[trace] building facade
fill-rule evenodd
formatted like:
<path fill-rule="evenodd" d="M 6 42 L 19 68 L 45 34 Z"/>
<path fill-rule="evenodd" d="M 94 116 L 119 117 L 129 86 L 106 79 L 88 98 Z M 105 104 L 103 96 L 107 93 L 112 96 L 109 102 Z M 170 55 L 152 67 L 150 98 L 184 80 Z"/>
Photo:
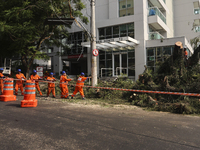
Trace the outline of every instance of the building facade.
<path fill-rule="evenodd" d="M 144 65 L 154 70 L 156 69 L 156 64 L 164 61 L 172 54 L 174 45 L 177 41 L 181 41 L 187 48 L 189 54 L 193 54 L 193 50 L 189 42 L 189 41 L 200 33 L 199 15 L 199 1 L 195 0 L 96 0 L 95 7 L 96 5 L 96 22 L 97 48 L 99 51 L 97 58 L 98 77 L 107 77 L 126 76 L 135 80 L 138 79 L 139 74 L 143 73 L 144 69 Z M 88 36 L 83 31 L 74 24 L 70 30 L 69 28 L 70 36 L 63 39 L 63 42 L 70 47 L 70 50 L 66 50 L 61 47 L 53 49 L 62 53 L 62 56 L 52 56 L 57 61 L 53 64 L 57 71 L 66 70 L 71 75 L 77 75 L 82 71 L 91 76 L 91 59 L 92 53 Z M 89 1 L 85 0 L 86 8 L 82 13 L 90 18 L 90 6 Z M 89 32 L 90 30 L 90 25 L 84 25 Z M 194 23 L 196 23 L 194 29 L 192 30 Z"/>

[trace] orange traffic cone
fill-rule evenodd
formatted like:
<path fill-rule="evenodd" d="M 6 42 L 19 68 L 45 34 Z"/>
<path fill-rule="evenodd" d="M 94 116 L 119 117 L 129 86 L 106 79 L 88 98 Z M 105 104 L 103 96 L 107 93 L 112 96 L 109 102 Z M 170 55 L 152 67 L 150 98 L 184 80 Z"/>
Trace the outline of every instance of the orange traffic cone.
<path fill-rule="evenodd" d="M 3 93 L 4 94 L 0 95 L 0 101 L 5 101 L 3 102 L 12 101 L 16 101 L 16 97 L 17 96 L 13 95 L 13 79 L 11 78 L 8 78 L 4 79 L 4 84 Z"/>
<path fill-rule="evenodd" d="M 21 107 L 36 107 L 37 105 L 37 100 L 35 98 L 35 81 L 29 80 L 26 81 L 24 96 L 24 100 L 21 101 Z"/>

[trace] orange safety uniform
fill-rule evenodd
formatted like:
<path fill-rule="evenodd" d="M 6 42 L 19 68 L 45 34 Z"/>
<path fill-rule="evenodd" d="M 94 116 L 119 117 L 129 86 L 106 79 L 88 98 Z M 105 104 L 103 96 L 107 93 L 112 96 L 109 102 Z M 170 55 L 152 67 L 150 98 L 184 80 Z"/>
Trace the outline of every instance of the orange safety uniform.
<path fill-rule="evenodd" d="M 79 90 L 81 96 L 82 96 L 83 99 L 84 97 L 83 87 L 84 85 L 84 81 L 88 79 L 88 77 L 80 76 L 79 77 L 76 84 L 75 90 L 72 95 L 73 98 Z"/>
<path fill-rule="evenodd" d="M 65 75 L 61 75 L 60 80 L 61 95 L 61 98 L 66 98 L 69 96 L 68 89 L 68 85 L 67 87 L 68 81 L 70 81 L 73 79 L 67 79 L 67 76 Z"/>
<path fill-rule="evenodd" d="M 15 88 L 15 94 L 16 96 L 19 88 L 20 88 L 22 95 L 24 95 L 23 88 L 23 79 L 27 79 L 26 78 L 23 73 L 18 73 L 17 75 L 16 73 L 16 78 L 20 80 L 18 80 L 16 81 Z"/>
<path fill-rule="evenodd" d="M 34 75 L 35 74 L 31 75 L 30 79 L 33 80 L 35 80 L 35 86 L 38 91 L 40 94 L 41 97 L 42 95 L 42 91 L 41 93 L 38 81 L 40 78 L 40 76 L 36 74 Z"/>
<path fill-rule="evenodd" d="M 185 52 L 186 57 L 188 54 L 187 49 Z"/>
<path fill-rule="evenodd" d="M 57 80 L 53 77 L 47 77 L 47 81 L 52 81 L 52 82 L 49 82 L 48 85 L 48 91 L 47 95 L 48 97 L 51 92 L 52 92 L 52 93 L 55 98 L 55 83 L 53 83 L 53 81 L 54 81 Z"/>
<path fill-rule="evenodd" d="M 4 87 L 3 80 L 4 76 L 3 73 L 0 73 L 0 85 L 1 95 L 3 92 L 3 85 Z"/>

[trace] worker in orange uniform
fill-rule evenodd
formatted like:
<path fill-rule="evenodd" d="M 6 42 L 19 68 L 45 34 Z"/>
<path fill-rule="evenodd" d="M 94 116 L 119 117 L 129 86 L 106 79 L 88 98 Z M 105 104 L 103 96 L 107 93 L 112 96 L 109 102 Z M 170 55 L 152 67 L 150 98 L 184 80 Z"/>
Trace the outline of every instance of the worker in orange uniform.
<path fill-rule="evenodd" d="M 68 79 L 66 75 L 66 72 L 64 71 L 62 71 L 62 74 L 60 78 L 60 82 L 61 94 L 61 98 L 64 98 L 69 99 L 68 86 L 67 87 L 68 82 L 72 80 L 73 79 Z"/>
<path fill-rule="evenodd" d="M 20 88 L 22 96 L 23 94 L 24 96 L 23 87 L 23 80 L 26 79 L 26 78 L 22 72 L 21 74 L 21 69 L 18 69 L 18 74 L 16 74 L 16 78 L 19 80 L 16 81 L 15 88 L 15 94 L 16 96 L 19 88 Z"/>
<path fill-rule="evenodd" d="M 184 48 L 184 54 L 186 60 L 188 57 L 187 47 L 185 45 Z"/>
<path fill-rule="evenodd" d="M 51 72 L 49 77 L 47 77 L 47 81 L 51 81 L 48 83 L 48 89 L 47 98 L 51 92 L 52 92 L 54 99 L 55 97 L 55 83 L 52 83 L 57 80 L 53 77 L 53 72 Z"/>
<path fill-rule="evenodd" d="M 44 75 L 44 80 L 48 80 L 47 79 L 49 76 L 49 72 L 47 70 Z"/>
<path fill-rule="evenodd" d="M 31 80 L 35 80 L 35 86 L 38 91 L 40 95 L 41 97 L 42 95 L 42 93 L 39 86 L 38 80 L 40 80 L 41 79 L 39 75 L 36 74 L 37 71 L 35 70 L 33 70 L 33 73 L 30 78 Z"/>
<path fill-rule="evenodd" d="M 3 78 L 5 78 L 5 76 L 3 74 L 3 68 L 0 68 L 0 91 L 2 95 L 3 93 L 3 85 L 4 87 L 3 82 Z"/>
<path fill-rule="evenodd" d="M 86 75 L 82 72 L 81 71 L 81 76 L 79 76 L 79 77 L 76 84 L 75 89 L 75 90 L 72 95 L 71 98 L 72 100 L 73 98 L 79 90 L 80 94 L 81 95 L 83 100 L 85 100 L 83 89 L 84 83 L 84 81 L 88 79 L 88 78 L 92 78 L 90 77 L 83 77 Z"/>

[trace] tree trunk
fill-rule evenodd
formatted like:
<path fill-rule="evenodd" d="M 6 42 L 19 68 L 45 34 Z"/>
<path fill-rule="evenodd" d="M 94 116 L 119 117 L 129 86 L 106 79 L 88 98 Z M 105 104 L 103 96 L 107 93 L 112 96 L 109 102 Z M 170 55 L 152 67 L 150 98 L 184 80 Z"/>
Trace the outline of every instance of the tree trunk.
<path fill-rule="evenodd" d="M 26 66 L 26 71 L 25 75 L 28 80 L 29 78 L 29 72 L 30 68 Z"/>

